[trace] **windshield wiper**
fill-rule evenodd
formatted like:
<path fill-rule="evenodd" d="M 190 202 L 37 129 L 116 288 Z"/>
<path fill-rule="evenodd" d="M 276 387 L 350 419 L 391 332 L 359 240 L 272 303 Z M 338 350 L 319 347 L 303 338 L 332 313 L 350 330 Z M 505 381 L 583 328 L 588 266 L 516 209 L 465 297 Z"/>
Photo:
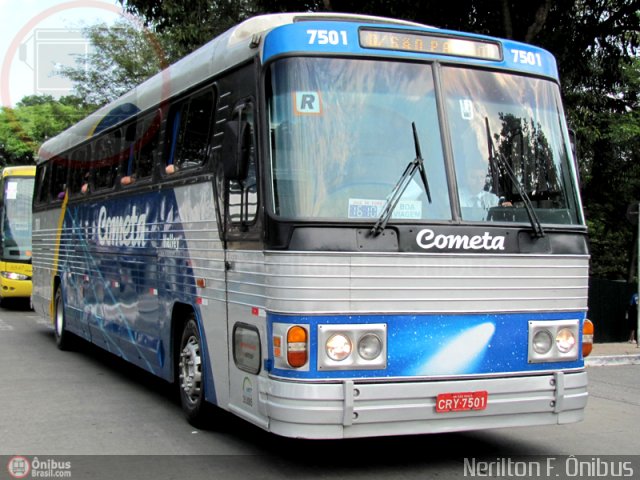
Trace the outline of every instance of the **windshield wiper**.
<path fill-rule="evenodd" d="M 500 165 L 506 172 L 513 184 L 517 189 L 523 201 L 524 205 L 526 211 L 533 230 L 533 236 L 537 238 L 545 237 L 545 233 L 542 227 L 540 220 L 535 212 L 534 207 L 527 193 L 504 156 L 496 148 L 494 143 L 489 125 L 488 117 L 485 117 L 486 132 L 489 152 L 489 162 L 491 166 L 496 159 Z"/>
<path fill-rule="evenodd" d="M 421 150 L 415 122 L 412 122 L 412 127 L 416 154 L 416 158 L 409 163 L 405 169 L 402 175 L 388 196 L 385 203 L 382 213 L 369 233 L 373 236 L 377 236 L 384 230 L 397 204 L 418 169 L 429 203 L 432 203 L 431 195 L 423 159 L 421 155 Z"/>

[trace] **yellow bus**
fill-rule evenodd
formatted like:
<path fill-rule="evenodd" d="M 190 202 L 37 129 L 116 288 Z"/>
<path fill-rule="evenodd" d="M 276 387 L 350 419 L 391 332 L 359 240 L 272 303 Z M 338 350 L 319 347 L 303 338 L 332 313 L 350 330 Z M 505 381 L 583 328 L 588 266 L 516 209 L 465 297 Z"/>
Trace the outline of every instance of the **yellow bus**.
<path fill-rule="evenodd" d="M 31 212 L 35 174 L 35 166 L 16 166 L 3 168 L 1 176 L 0 221 L 0 304 L 8 298 L 30 298 L 32 290 L 32 216 Z"/>

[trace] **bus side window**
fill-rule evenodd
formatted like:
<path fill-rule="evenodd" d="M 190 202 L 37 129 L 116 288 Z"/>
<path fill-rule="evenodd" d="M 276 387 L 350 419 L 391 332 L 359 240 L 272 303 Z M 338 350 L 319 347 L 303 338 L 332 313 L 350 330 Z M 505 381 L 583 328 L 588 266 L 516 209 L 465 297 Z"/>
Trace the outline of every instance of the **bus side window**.
<path fill-rule="evenodd" d="M 124 132 L 125 132 L 120 154 L 119 153 L 120 161 L 119 167 L 121 175 L 120 180 L 121 185 L 129 185 L 135 183 L 137 178 L 136 171 L 136 123 L 132 123 L 124 127 Z"/>
<path fill-rule="evenodd" d="M 222 141 L 227 144 L 222 149 L 228 163 L 230 157 L 234 157 L 234 162 L 240 162 L 235 167 L 235 174 L 239 174 L 239 178 L 228 178 L 228 219 L 231 224 L 246 227 L 254 223 L 257 216 L 258 199 L 257 192 L 255 140 L 254 113 L 253 103 L 247 102 L 235 108 L 230 122 L 234 124 L 224 134 L 230 136 Z M 230 137 L 237 137 L 233 140 L 234 146 L 230 147 L 228 142 Z"/>
<path fill-rule="evenodd" d="M 152 175 L 156 152 L 158 151 L 162 118 L 161 109 L 145 117 L 139 121 L 137 126 L 136 157 L 135 175 L 139 179 L 149 178 Z"/>
<path fill-rule="evenodd" d="M 82 191 L 84 184 L 88 182 L 88 174 L 90 173 L 87 155 L 87 146 L 81 147 L 72 152 L 70 156 L 69 175 L 69 188 L 72 196 L 76 196 L 81 193 L 87 193 Z"/>
<path fill-rule="evenodd" d="M 39 165 L 37 168 L 37 173 L 36 173 L 38 180 L 35 184 L 40 188 L 34 194 L 35 203 L 39 205 L 47 204 L 49 200 L 49 185 L 51 177 L 51 164 L 49 161 Z"/>
<path fill-rule="evenodd" d="M 166 172 L 170 173 L 179 170 L 201 166 L 206 162 L 209 152 L 209 136 L 211 131 L 212 117 L 214 102 L 214 96 L 212 88 L 207 88 L 188 99 L 174 110 L 170 129 L 171 143 L 167 164 Z"/>
<path fill-rule="evenodd" d="M 65 155 L 57 156 L 51 159 L 51 165 L 52 171 L 50 187 L 50 201 L 60 201 L 64 199 L 67 188 L 68 162 Z"/>
<path fill-rule="evenodd" d="M 116 129 L 117 134 L 112 132 L 98 140 L 95 146 L 93 154 L 93 159 L 95 170 L 94 182 L 96 190 L 109 189 L 113 187 L 118 170 L 120 156 L 121 140 L 122 134 Z"/>

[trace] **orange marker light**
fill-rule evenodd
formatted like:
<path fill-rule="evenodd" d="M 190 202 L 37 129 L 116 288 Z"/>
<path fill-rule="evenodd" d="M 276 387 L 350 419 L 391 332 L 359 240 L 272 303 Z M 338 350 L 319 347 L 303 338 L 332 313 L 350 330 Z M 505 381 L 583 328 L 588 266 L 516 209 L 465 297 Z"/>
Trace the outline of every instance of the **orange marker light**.
<path fill-rule="evenodd" d="M 305 328 L 298 326 L 292 326 L 287 333 L 287 361 L 290 366 L 294 368 L 299 368 L 305 365 L 308 359 L 307 344 L 308 334 Z"/>
<path fill-rule="evenodd" d="M 583 358 L 588 356 L 591 352 L 593 347 L 594 333 L 594 325 L 589 319 L 585 319 L 583 326 L 583 343 L 582 348 Z"/>
<path fill-rule="evenodd" d="M 275 335 L 272 337 L 273 343 L 273 353 L 274 357 L 281 357 L 282 355 L 282 337 Z"/>

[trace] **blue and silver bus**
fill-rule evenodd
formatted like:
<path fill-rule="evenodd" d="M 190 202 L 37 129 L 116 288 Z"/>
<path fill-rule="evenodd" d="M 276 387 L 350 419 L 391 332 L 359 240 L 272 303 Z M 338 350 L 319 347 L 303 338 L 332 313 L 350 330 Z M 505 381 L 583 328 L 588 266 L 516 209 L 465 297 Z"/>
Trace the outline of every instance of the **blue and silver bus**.
<path fill-rule="evenodd" d="M 223 409 L 278 435 L 311 438 L 340 438 L 425 433 L 577 422 L 583 419 L 587 398 L 587 374 L 583 365 L 592 340 L 586 316 L 589 254 L 574 157 L 563 112 L 556 63 L 548 51 L 511 41 L 449 31 L 400 20 L 355 15 L 302 13 L 259 16 L 241 23 L 43 145 L 39 155 L 33 211 L 34 309 L 51 321 L 61 350 L 80 337 L 178 386 L 186 418 L 195 425 L 213 421 Z"/>

